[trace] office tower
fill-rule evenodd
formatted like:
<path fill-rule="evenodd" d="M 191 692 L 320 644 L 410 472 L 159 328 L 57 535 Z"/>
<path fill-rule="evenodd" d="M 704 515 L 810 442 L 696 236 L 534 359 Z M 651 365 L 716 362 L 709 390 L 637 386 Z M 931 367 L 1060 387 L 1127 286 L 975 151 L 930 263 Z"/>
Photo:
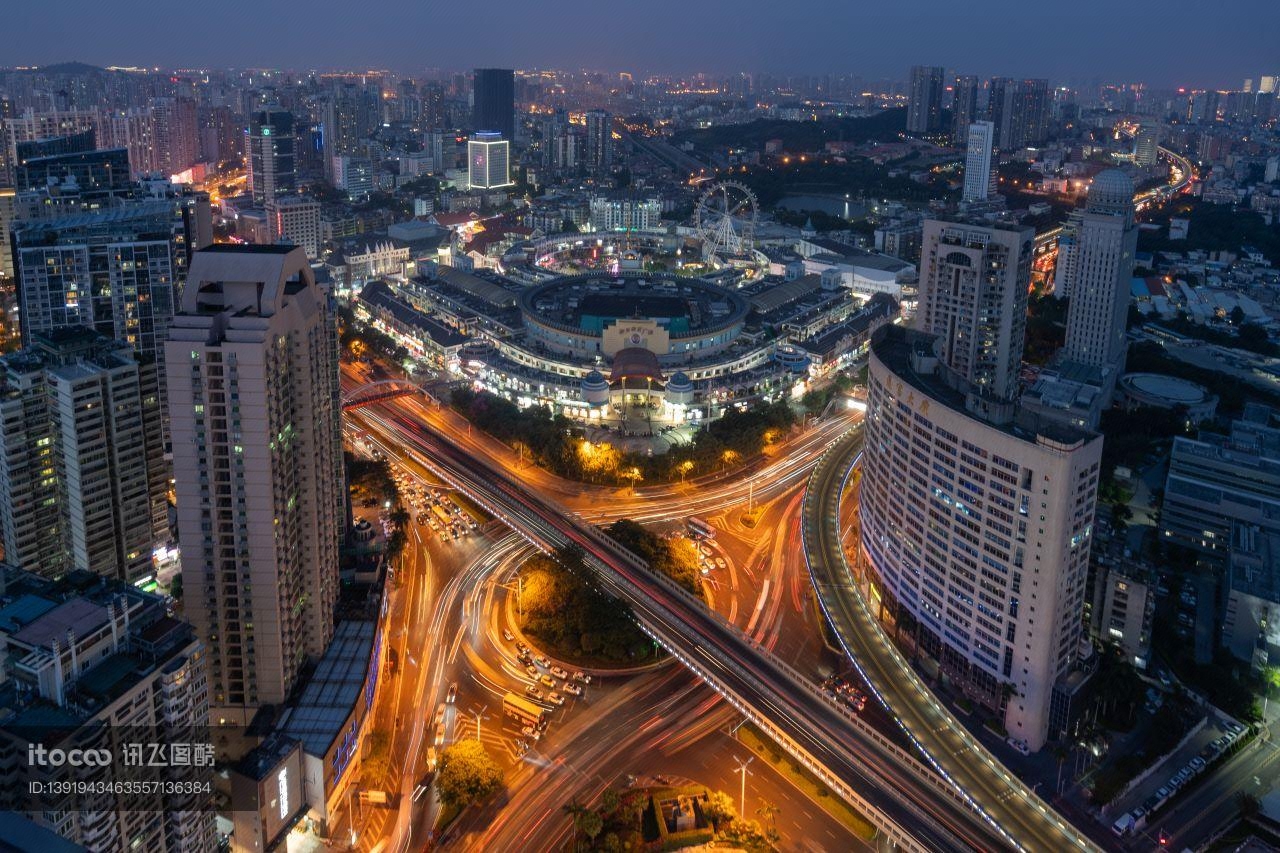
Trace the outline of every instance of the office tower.
<path fill-rule="evenodd" d="M 14 232 L 16 280 L 23 340 L 30 346 L 34 334 L 69 326 L 89 326 L 108 337 L 126 341 L 140 353 L 163 363 L 163 343 L 192 250 L 213 241 L 208 197 L 194 194 L 171 197 L 123 200 L 108 210 L 21 222 Z"/>
<path fill-rule="evenodd" d="M 510 143 L 514 141 L 515 135 L 514 72 L 509 69 L 475 69 L 473 76 L 473 97 L 472 130 L 477 131 L 496 132 Z"/>
<path fill-rule="evenodd" d="M 1095 433 L 1059 425 L 1046 430 L 1014 429 L 1012 420 L 988 420 L 974 413 L 974 390 L 938 356 L 949 347 L 944 337 L 887 324 L 873 337 L 869 358 L 869 392 L 860 498 L 861 554 L 887 611 L 909 616 L 916 648 L 932 657 L 969 696 L 1002 715 L 1006 730 L 1035 750 L 1063 734 L 1070 722 L 1053 699 L 1080 654 L 1085 589 L 1102 438 Z"/>
<path fill-rule="evenodd" d="M 270 104 L 251 114 L 245 144 L 249 160 L 249 187 L 255 204 L 265 205 L 270 199 L 293 192 L 296 188 L 295 171 L 295 155 L 296 143 L 293 114 L 276 104 Z"/>
<path fill-rule="evenodd" d="M 986 201 L 995 196 L 997 189 L 998 174 L 995 161 L 994 136 L 994 125 L 988 121 L 979 121 L 971 124 L 968 129 L 963 193 L 962 200 L 969 203 Z"/>
<path fill-rule="evenodd" d="M 154 169 L 165 176 L 177 175 L 198 162 L 199 138 L 196 106 L 194 101 L 180 97 L 153 98 L 151 103 L 155 126 L 154 133 L 155 155 Z"/>
<path fill-rule="evenodd" d="M 602 110 L 592 110 L 587 112 L 585 118 L 586 140 L 586 165 L 589 172 L 598 175 L 603 175 L 608 173 L 612 164 L 612 115 Z"/>
<path fill-rule="evenodd" d="M 195 253 L 179 313 L 175 316 L 166 350 L 185 607 L 208 651 L 214 722 L 245 726 L 261 705 L 283 703 L 297 684 L 304 665 L 322 655 L 332 635 L 338 583 L 338 549 L 344 532 L 344 486 L 339 408 L 336 324 L 330 298 L 316 283 L 304 251 L 298 247 L 215 245 Z"/>
<path fill-rule="evenodd" d="M 1009 151 L 1041 143 L 1047 138 L 1048 128 L 1049 92 L 1047 79 L 1014 80 L 1007 78 L 993 78 L 990 83 L 989 118 L 995 126 L 996 144 L 1001 151 Z"/>
<path fill-rule="evenodd" d="M 1154 168 L 1158 163 L 1158 150 L 1161 128 L 1159 123 L 1143 122 L 1135 138 L 1134 161 L 1136 165 L 1142 168 Z"/>
<path fill-rule="evenodd" d="M 941 67 L 923 66 L 913 66 L 910 73 L 909 94 L 906 130 L 910 133 L 935 133 L 941 128 L 941 114 L 945 69 Z"/>
<path fill-rule="evenodd" d="M 956 145 L 965 144 L 968 138 L 970 124 L 979 119 L 978 104 L 978 77 L 971 75 L 962 75 L 954 77 L 952 108 L 952 142 Z"/>
<path fill-rule="evenodd" d="M 6 560 L 43 575 L 55 578 L 77 568 L 136 584 L 152 578 L 152 551 L 169 541 L 166 472 L 156 360 L 136 355 L 128 344 L 108 339 L 85 327 L 68 326 L 34 335 L 30 346 L 0 359 L 0 531 Z"/>
<path fill-rule="evenodd" d="M 436 83 L 428 83 L 421 88 L 422 114 L 422 123 L 427 127 L 439 127 L 443 124 L 444 114 L 443 106 L 444 94 L 442 87 Z"/>
<path fill-rule="evenodd" d="M 1063 358 L 1073 362 L 1103 368 L 1118 368 L 1124 360 L 1126 330 L 1131 281 L 1137 242 L 1137 229 L 1134 218 L 1134 184 L 1124 172 L 1112 168 L 1097 175 L 1090 186 L 1084 211 L 1077 211 L 1067 225 L 1071 233 L 1067 263 L 1063 265 L 1062 293 L 1070 298 Z"/>
<path fill-rule="evenodd" d="M 1028 227 L 941 221 L 930 218 L 924 222 L 916 327 L 940 336 L 940 359 L 963 379 L 979 387 L 987 397 L 1005 401 L 1015 396 L 1024 343 L 1026 313 L 1034 230 Z"/>
<path fill-rule="evenodd" d="M 295 195 L 271 199 L 267 202 L 266 211 L 272 241 L 291 244 L 303 248 L 309 258 L 314 260 L 319 257 L 321 245 L 320 228 L 320 202 L 310 198 Z"/>
<path fill-rule="evenodd" d="M 16 192 L 12 189 L 0 189 L 0 290 L 11 291 L 13 287 L 12 283 L 15 273 L 11 240 L 11 232 L 15 224 L 16 216 Z"/>
<path fill-rule="evenodd" d="M 468 142 L 468 170 L 470 186 L 474 189 L 489 189 L 509 186 L 513 184 L 510 178 L 509 167 L 510 143 L 497 133 L 479 132 L 472 136 Z"/>
<path fill-rule="evenodd" d="M 41 767 L 29 759 L 29 745 L 42 745 L 48 750 L 123 748 L 126 741 L 148 741 L 167 745 L 207 742 L 208 694 L 202 648 L 188 624 L 167 615 L 166 600 L 126 584 L 77 575 L 55 582 L 11 566 L 0 565 L 0 607 L 16 617 L 0 621 L 0 680 L 7 688 L 0 697 L 0 769 L 15 782 L 5 789 L 25 793 L 15 801 L 0 802 L 0 809 L 23 815 L 66 840 L 41 849 L 109 851 L 129 849 L 175 853 L 216 849 L 215 815 L 209 794 L 166 794 L 144 788 L 164 780 L 203 786 L 213 784 L 213 766 L 190 763 L 182 768 L 130 768 L 119 751 L 110 767 L 60 765 Z M 33 780 L 66 784 L 140 783 L 129 793 L 80 793 L 69 797 L 28 794 Z"/>

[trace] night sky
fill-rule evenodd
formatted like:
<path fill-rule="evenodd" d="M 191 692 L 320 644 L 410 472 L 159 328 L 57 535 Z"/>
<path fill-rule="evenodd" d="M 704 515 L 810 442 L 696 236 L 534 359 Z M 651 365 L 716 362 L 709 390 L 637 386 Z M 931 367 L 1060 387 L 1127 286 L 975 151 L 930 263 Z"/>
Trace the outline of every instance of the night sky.
<path fill-rule="evenodd" d="M 934 64 L 982 76 L 1047 76 L 1059 82 L 1142 81 L 1151 85 L 1239 87 L 1244 78 L 1280 73 L 1280 13 L 1272 0 L 1230 0 L 1211 12 L 1203 3 L 1096 0 L 1048 3 L 1005 0 L 861 0 L 789 2 L 774 0 L 495 0 L 215 0 L 206 3 L 166 0 L 58 0 L 49 3 L 7 2 L 0 37 L 0 64 L 43 64 L 76 60 L 98 65 L 155 65 L 166 67 L 390 68 L 404 73 L 483 66 L 569 68 L 665 73 L 760 71 L 777 74 L 856 73 L 867 79 L 904 79 L 911 64 Z"/>

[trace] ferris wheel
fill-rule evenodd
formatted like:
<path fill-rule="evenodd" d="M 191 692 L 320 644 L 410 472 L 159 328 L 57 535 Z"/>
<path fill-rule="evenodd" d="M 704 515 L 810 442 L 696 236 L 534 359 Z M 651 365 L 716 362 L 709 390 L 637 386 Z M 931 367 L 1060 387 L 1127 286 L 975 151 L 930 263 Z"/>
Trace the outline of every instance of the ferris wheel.
<path fill-rule="evenodd" d="M 714 184 L 704 192 L 698 201 L 695 209 L 694 224 L 702 240 L 704 260 L 710 261 L 718 255 L 729 255 L 736 256 L 750 253 L 754 246 L 755 231 L 759 215 L 759 207 L 755 194 L 747 187 L 738 181 L 722 181 Z"/>

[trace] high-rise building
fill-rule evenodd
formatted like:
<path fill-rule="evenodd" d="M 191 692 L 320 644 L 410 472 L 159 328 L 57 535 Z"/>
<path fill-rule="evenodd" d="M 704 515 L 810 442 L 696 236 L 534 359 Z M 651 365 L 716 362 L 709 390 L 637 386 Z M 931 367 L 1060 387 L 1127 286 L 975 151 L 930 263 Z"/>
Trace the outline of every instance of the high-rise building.
<path fill-rule="evenodd" d="M 191 252 L 213 241 L 208 198 L 198 193 L 160 198 L 124 200 L 107 210 L 67 215 L 55 219 L 22 221 L 14 231 L 16 279 L 23 339 L 30 346 L 34 335 L 67 326 L 88 326 L 113 339 L 125 340 L 141 354 L 163 363 L 164 341 Z"/>
<path fill-rule="evenodd" d="M 4 790 L 23 793 L 17 801 L 0 802 L 0 809 L 24 815 L 67 841 L 38 849 L 99 851 L 133 849 L 171 853 L 217 849 L 215 814 L 209 792 L 214 770 L 206 752 L 209 703 L 203 648 L 188 625 L 168 615 L 166 600 L 126 584 L 77 574 L 56 582 L 13 567 L 0 565 L 0 605 L 9 613 L 20 607 L 21 618 L 0 621 L 0 680 L 7 688 L 0 697 L 0 770 L 14 782 Z M 128 739 L 165 745 L 187 745 L 189 761 L 184 767 L 130 767 L 119 751 L 109 767 L 67 763 L 45 768 L 30 760 L 28 747 L 41 744 L 47 749 L 123 749 Z M 29 793 L 36 781 L 88 786 L 133 783 L 133 791 L 46 796 Z M 163 792 L 158 786 L 165 782 L 178 785 L 179 792 Z M 182 786 L 197 789 L 205 792 L 181 793 Z"/>
<path fill-rule="evenodd" d="M 214 722 L 244 726 L 262 705 L 282 703 L 294 689 L 306 662 L 320 658 L 332 636 L 338 584 L 338 551 L 344 529 L 344 496 L 335 317 L 330 298 L 316 283 L 304 251 L 297 247 L 216 245 L 196 253 L 167 347 L 173 454 L 186 610 L 208 648 Z"/>
<path fill-rule="evenodd" d="M 366 199 L 374 189 L 374 165 L 368 158 L 343 154 L 334 156 L 332 166 L 332 180 L 335 187 L 346 192 L 350 199 Z"/>
<path fill-rule="evenodd" d="M 995 160 L 994 135 L 994 125 L 988 121 L 979 121 L 971 124 L 968 128 L 963 192 L 962 201 L 970 203 L 987 201 L 996 195 L 998 175 Z"/>
<path fill-rule="evenodd" d="M 84 198 L 100 198 L 125 192 L 133 186 L 127 149 L 115 148 L 28 158 L 18 163 L 15 169 L 15 188 L 20 192 L 49 189 L 61 195 L 71 193 Z"/>
<path fill-rule="evenodd" d="M 1047 138 L 1050 97 L 1048 81 L 1044 79 L 1017 80 L 1006 78 L 993 78 L 990 82 L 989 118 L 995 126 L 996 146 L 1003 151 L 1011 151 L 1024 147 L 1039 144 Z"/>
<path fill-rule="evenodd" d="M 1111 168 L 1097 175 L 1090 186 L 1084 211 L 1077 211 L 1068 224 L 1071 234 L 1063 269 L 1062 294 L 1069 297 L 1066 339 L 1062 355 L 1069 361 L 1094 367 L 1118 369 L 1124 360 L 1125 338 L 1131 281 L 1137 242 L 1137 229 L 1134 218 L 1134 183 L 1125 173 Z M 1055 293 L 1059 285 L 1055 278 Z"/>
<path fill-rule="evenodd" d="M 177 175 L 198 162 L 199 150 L 199 137 L 196 105 L 193 100 L 181 97 L 163 97 L 152 99 L 152 111 L 154 118 L 155 169 L 165 176 Z"/>
<path fill-rule="evenodd" d="M 515 137 L 514 74 L 511 69 L 484 68 L 473 71 L 473 97 L 472 130 L 478 132 L 485 131 L 498 133 L 511 144 Z"/>
<path fill-rule="evenodd" d="M 85 327 L 68 326 L 35 335 L 31 346 L 0 359 L 0 535 L 7 561 L 53 578 L 79 568 L 134 584 L 151 579 L 153 551 L 169 542 L 167 511 L 168 470 L 165 464 L 157 367 L 153 358 L 140 358 L 127 343 L 110 340 Z"/>
<path fill-rule="evenodd" d="M 509 168 L 510 143 L 497 133 L 485 132 L 477 132 L 468 140 L 468 167 L 469 183 L 472 188 L 485 189 L 501 188 L 512 185 Z"/>
<path fill-rule="evenodd" d="M 446 163 L 445 156 L 444 135 L 441 131 L 432 129 L 427 131 L 424 137 L 424 152 L 428 154 L 431 161 L 431 167 L 429 171 L 433 174 L 442 174 L 446 169 L 454 167 L 452 163 Z M 450 149 L 456 151 L 456 148 Z"/>
<path fill-rule="evenodd" d="M 317 200 L 302 196 L 293 195 L 272 199 L 266 203 L 266 211 L 272 241 L 295 245 L 304 249 L 311 260 L 319 257 L 321 245 L 320 226 L 320 204 Z"/>
<path fill-rule="evenodd" d="M 1143 122 L 1135 138 L 1134 163 L 1142 168 L 1154 168 L 1158 163 L 1158 150 L 1161 127 L 1158 122 Z"/>
<path fill-rule="evenodd" d="M 245 145 L 249 159 L 249 188 L 255 203 L 264 205 L 271 199 L 294 191 L 296 187 L 295 170 L 296 141 L 293 114 L 273 103 L 251 114 Z"/>
<path fill-rule="evenodd" d="M 982 390 L 985 396 L 1006 401 L 1015 395 L 1022 358 L 1034 230 L 1028 227 L 945 221 L 930 219 L 924 221 L 916 327 L 939 336 L 940 358 L 955 373 Z"/>
<path fill-rule="evenodd" d="M 586 143 L 586 165 L 589 172 L 598 175 L 603 175 L 608 173 L 612 164 L 612 116 L 604 110 L 589 110 L 585 117 Z"/>
<path fill-rule="evenodd" d="M 911 133 L 934 133 L 941 129 L 941 114 L 945 72 L 945 68 L 930 66 L 913 66 L 910 73 L 908 106 L 906 130 Z"/>
<path fill-rule="evenodd" d="M 1069 723 L 1053 698 L 1081 655 L 1083 613 L 1102 439 L 1099 434 L 1060 425 L 1015 427 L 1015 408 L 996 420 L 981 416 L 983 391 L 948 369 L 941 353 L 950 348 L 942 337 L 888 324 L 873 339 L 869 356 L 868 399 L 860 498 L 861 554 L 887 611 L 910 616 L 917 649 L 937 660 L 942 670 L 970 696 L 1002 715 L 1007 732 L 1037 751 L 1048 739 L 1062 736 Z"/>
<path fill-rule="evenodd" d="M 323 145 L 326 174 L 332 179 L 332 171 L 335 157 L 339 155 L 354 155 L 360 152 L 360 143 L 374 128 L 376 121 L 375 116 L 380 115 L 380 102 L 368 89 L 349 84 L 339 84 L 330 95 L 324 104 Z"/>
<path fill-rule="evenodd" d="M 970 125 L 981 117 L 978 110 L 978 78 L 973 75 L 959 75 L 954 78 L 953 85 L 952 112 L 952 142 L 956 145 L 966 144 L 968 137 Z"/>

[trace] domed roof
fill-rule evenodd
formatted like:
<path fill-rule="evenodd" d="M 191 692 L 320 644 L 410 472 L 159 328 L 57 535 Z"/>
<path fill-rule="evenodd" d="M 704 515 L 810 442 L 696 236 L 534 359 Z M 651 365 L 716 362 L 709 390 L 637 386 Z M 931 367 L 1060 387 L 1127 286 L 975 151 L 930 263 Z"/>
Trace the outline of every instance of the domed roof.
<path fill-rule="evenodd" d="M 608 382 L 601 372 L 597 370 L 592 370 L 584 376 L 581 384 L 585 388 L 608 388 Z"/>
<path fill-rule="evenodd" d="M 691 390 L 693 386 L 687 374 L 682 371 L 676 371 L 670 378 L 667 384 L 667 390 L 670 392 L 687 390 Z"/>
<path fill-rule="evenodd" d="M 1088 190 L 1086 208 L 1092 212 L 1117 213 L 1132 212 L 1133 200 L 1135 188 L 1132 179 L 1124 172 L 1118 169 L 1107 169 L 1095 176 Z"/>
<path fill-rule="evenodd" d="M 613 357 L 610 382 L 615 382 L 627 378 L 647 378 L 661 382 L 663 378 L 656 354 L 647 349 L 639 347 L 627 347 L 618 351 Z"/>

